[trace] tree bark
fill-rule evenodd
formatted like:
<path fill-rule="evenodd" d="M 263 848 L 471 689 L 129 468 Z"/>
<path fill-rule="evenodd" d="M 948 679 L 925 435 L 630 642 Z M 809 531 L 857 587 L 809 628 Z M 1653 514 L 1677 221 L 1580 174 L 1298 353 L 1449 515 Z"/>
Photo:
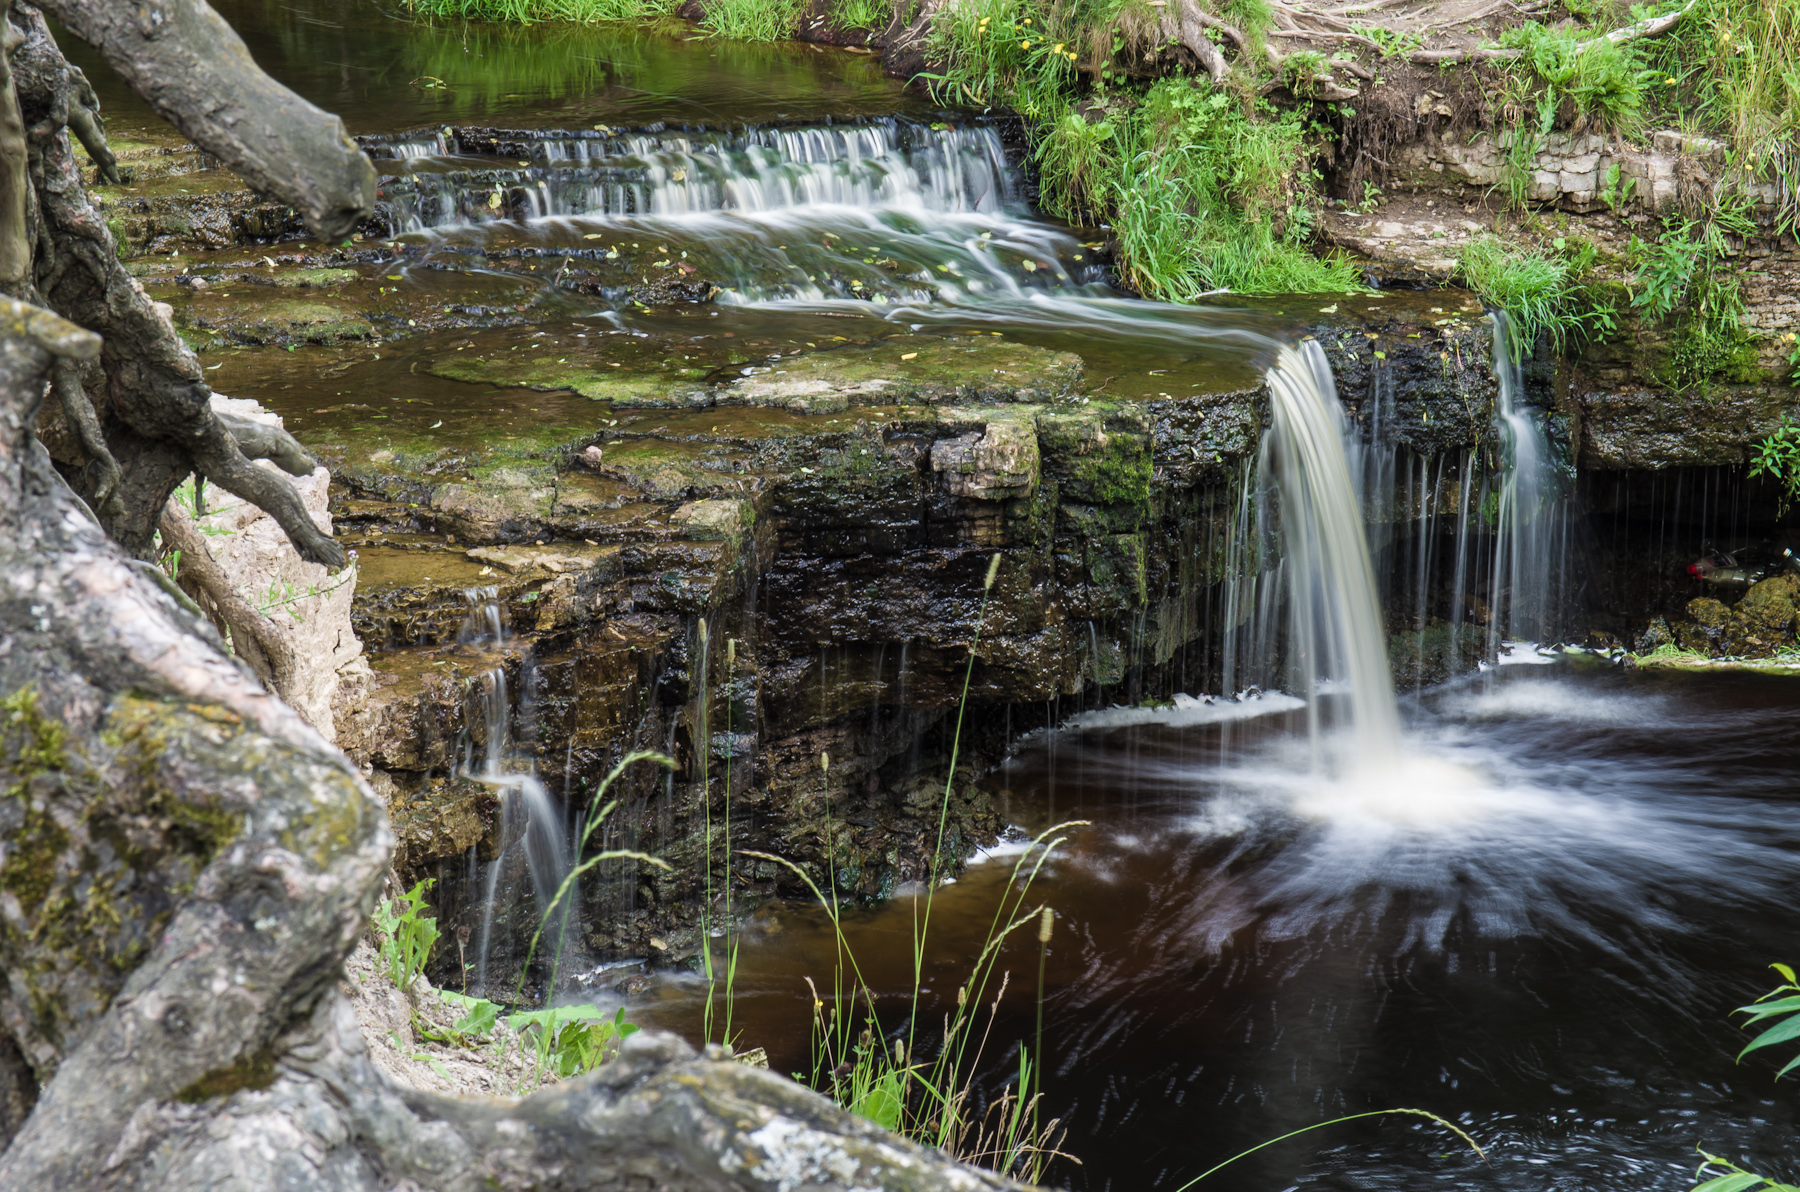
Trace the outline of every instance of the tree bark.
<path fill-rule="evenodd" d="M 316 237 L 340 239 L 373 204 L 376 178 L 373 165 L 348 137 L 340 119 L 322 111 L 268 77 L 255 64 L 241 38 L 202 0 L 44 0 L 41 6 L 96 49 L 163 117 L 264 195 L 295 208 Z"/>

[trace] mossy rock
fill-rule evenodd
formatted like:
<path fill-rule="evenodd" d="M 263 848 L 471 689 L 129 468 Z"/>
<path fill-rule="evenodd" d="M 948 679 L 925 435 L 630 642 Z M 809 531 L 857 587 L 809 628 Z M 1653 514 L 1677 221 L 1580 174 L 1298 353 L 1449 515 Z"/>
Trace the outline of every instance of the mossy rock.
<path fill-rule="evenodd" d="M 948 403 L 1048 402 L 1072 397 L 1081 376 L 1083 361 L 1076 355 L 985 336 L 933 337 L 898 337 L 873 344 L 830 349 L 782 359 L 722 388 L 719 401 L 790 409 L 810 413 L 834 413 L 852 406 L 911 401 L 931 404 Z"/>

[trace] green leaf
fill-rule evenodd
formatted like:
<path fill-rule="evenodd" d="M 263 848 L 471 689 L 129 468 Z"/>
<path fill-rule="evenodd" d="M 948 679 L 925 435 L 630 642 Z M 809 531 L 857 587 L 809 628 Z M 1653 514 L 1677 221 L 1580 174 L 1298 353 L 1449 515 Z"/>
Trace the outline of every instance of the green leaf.
<path fill-rule="evenodd" d="M 1765 1031 L 1749 1044 L 1739 1055 L 1740 1060 L 1750 1052 L 1768 1046 L 1800 1038 L 1800 1015 L 1797 1015 Z"/>
<path fill-rule="evenodd" d="M 899 1125 L 902 1108 L 901 1087 L 898 1075 L 890 1071 L 877 1078 L 852 1104 L 851 1110 L 886 1129 L 893 1130 Z"/>
<path fill-rule="evenodd" d="M 1747 1173 L 1723 1175 L 1695 1187 L 1691 1192 L 1741 1192 L 1761 1186 L 1765 1183 L 1762 1177 Z"/>
<path fill-rule="evenodd" d="M 1752 1016 L 1749 1022 L 1754 1022 L 1771 1016 L 1788 1014 L 1800 1011 L 1800 996 L 1793 996 L 1773 1002 L 1757 1003 L 1738 1008 L 1735 1012 L 1748 1014 Z"/>
<path fill-rule="evenodd" d="M 1775 963 L 1770 966 L 1790 984 L 1800 983 L 1800 978 L 1797 978 L 1795 970 L 1789 966 L 1781 963 Z"/>

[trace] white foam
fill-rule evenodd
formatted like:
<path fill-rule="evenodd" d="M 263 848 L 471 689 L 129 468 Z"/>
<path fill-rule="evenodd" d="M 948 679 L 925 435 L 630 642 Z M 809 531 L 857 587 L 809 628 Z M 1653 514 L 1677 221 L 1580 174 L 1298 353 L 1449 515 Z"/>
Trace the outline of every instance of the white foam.
<path fill-rule="evenodd" d="M 1540 646 L 1533 641 L 1502 641 L 1497 660 L 1498 665 L 1543 665 L 1557 662 L 1560 655 L 1556 651 Z"/>
<path fill-rule="evenodd" d="M 1152 707 L 1115 707 L 1077 714 L 1065 722 L 1065 727 L 1076 729 L 1105 729 L 1151 724 L 1173 727 L 1188 727 L 1245 720 L 1301 709 L 1306 706 L 1305 701 L 1281 692 L 1247 693 L 1235 699 L 1206 696 L 1175 695 L 1171 705 Z"/>

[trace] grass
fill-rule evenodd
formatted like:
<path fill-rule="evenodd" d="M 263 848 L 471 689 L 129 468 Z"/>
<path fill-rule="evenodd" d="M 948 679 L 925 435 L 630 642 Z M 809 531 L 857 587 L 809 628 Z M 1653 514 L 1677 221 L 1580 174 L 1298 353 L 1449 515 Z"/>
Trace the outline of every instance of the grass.
<path fill-rule="evenodd" d="M 1653 71 L 1651 110 L 1658 118 L 1678 125 L 1687 116 L 1697 128 L 1726 137 L 1729 145 L 1729 175 L 1740 181 L 1771 177 L 1778 182 L 1781 231 L 1793 234 L 1800 214 L 1800 32 L 1800 0 L 1697 0 L 1686 16 L 1671 32 L 1646 44 L 1645 54 Z"/>
<path fill-rule="evenodd" d="M 837 23 L 844 29 L 877 31 L 885 28 L 894 17 L 894 6 L 891 0 L 839 0 L 834 10 Z"/>
<path fill-rule="evenodd" d="M 1634 236 L 1629 249 L 1636 275 L 1631 302 L 1647 321 L 1665 329 L 1671 352 L 1659 379 L 1676 388 L 1706 385 L 1716 379 L 1744 382 L 1756 380 L 1754 337 L 1744 326 L 1745 305 L 1740 288 L 1741 267 L 1730 258 L 1730 240 L 1756 231 L 1741 201 L 1723 203 L 1701 219 L 1665 219 L 1661 236 L 1650 242 Z"/>
<path fill-rule="evenodd" d="M 783 40 L 794 36 L 805 7 L 803 0 L 708 0 L 705 6 L 704 26 L 718 36 L 738 40 L 764 42 Z"/>
<path fill-rule="evenodd" d="M 1614 310 L 1589 298 L 1579 280 L 1586 254 L 1579 251 L 1571 257 L 1509 244 L 1492 235 L 1473 239 L 1458 257 L 1457 268 L 1465 283 L 1488 303 L 1509 315 L 1517 341 L 1513 346 L 1520 357 L 1529 356 L 1540 339 L 1547 336 L 1553 349 L 1559 353 L 1583 338 L 1605 334 L 1613 329 Z"/>
<path fill-rule="evenodd" d="M 923 897 L 913 902 L 912 980 L 905 1028 L 889 1032 L 880 1020 L 876 997 L 845 934 L 828 836 L 825 892 L 803 867 L 773 854 L 744 850 L 744 854 L 784 867 L 801 879 L 831 920 L 837 957 L 828 994 L 822 996 L 812 981 L 812 1072 L 796 1075 L 853 1112 L 915 1140 L 999 1172 L 1037 1182 L 1057 1153 L 1060 1123 L 1041 1119 L 1038 1086 L 1041 1061 L 1043 976 L 1054 913 L 1042 904 L 1027 906 L 1033 882 L 1075 822 L 1056 825 L 1042 833 L 1014 865 L 1011 878 L 996 905 L 985 941 L 958 990 L 956 1005 L 935 1042 L 923 1036 L 922 996 L 927 946 L 936 893 L 956 861 L 944 852 L 968 692 L 986 611 L 1001 557 L 997 554 L 990 561 L 959 702 L 949 766 Z M 1007 1089 L 981 1110 L 974 1083 L 1011 977 L 998 967 L 1004 945 L 1017 934 L 1034 928 L 1039 947 L 1038 1034 L 1032 1046 L 1019 1040 L 1019 1066 Z"/>
<path fill-rule="evenodd" d="M 636 21 L 673 12 L 674 0 L 406 0 L 406 8 L 416 16 L 497 22 L 526 23 L 541 21 L 564 21 L 582 23 Z"/>

